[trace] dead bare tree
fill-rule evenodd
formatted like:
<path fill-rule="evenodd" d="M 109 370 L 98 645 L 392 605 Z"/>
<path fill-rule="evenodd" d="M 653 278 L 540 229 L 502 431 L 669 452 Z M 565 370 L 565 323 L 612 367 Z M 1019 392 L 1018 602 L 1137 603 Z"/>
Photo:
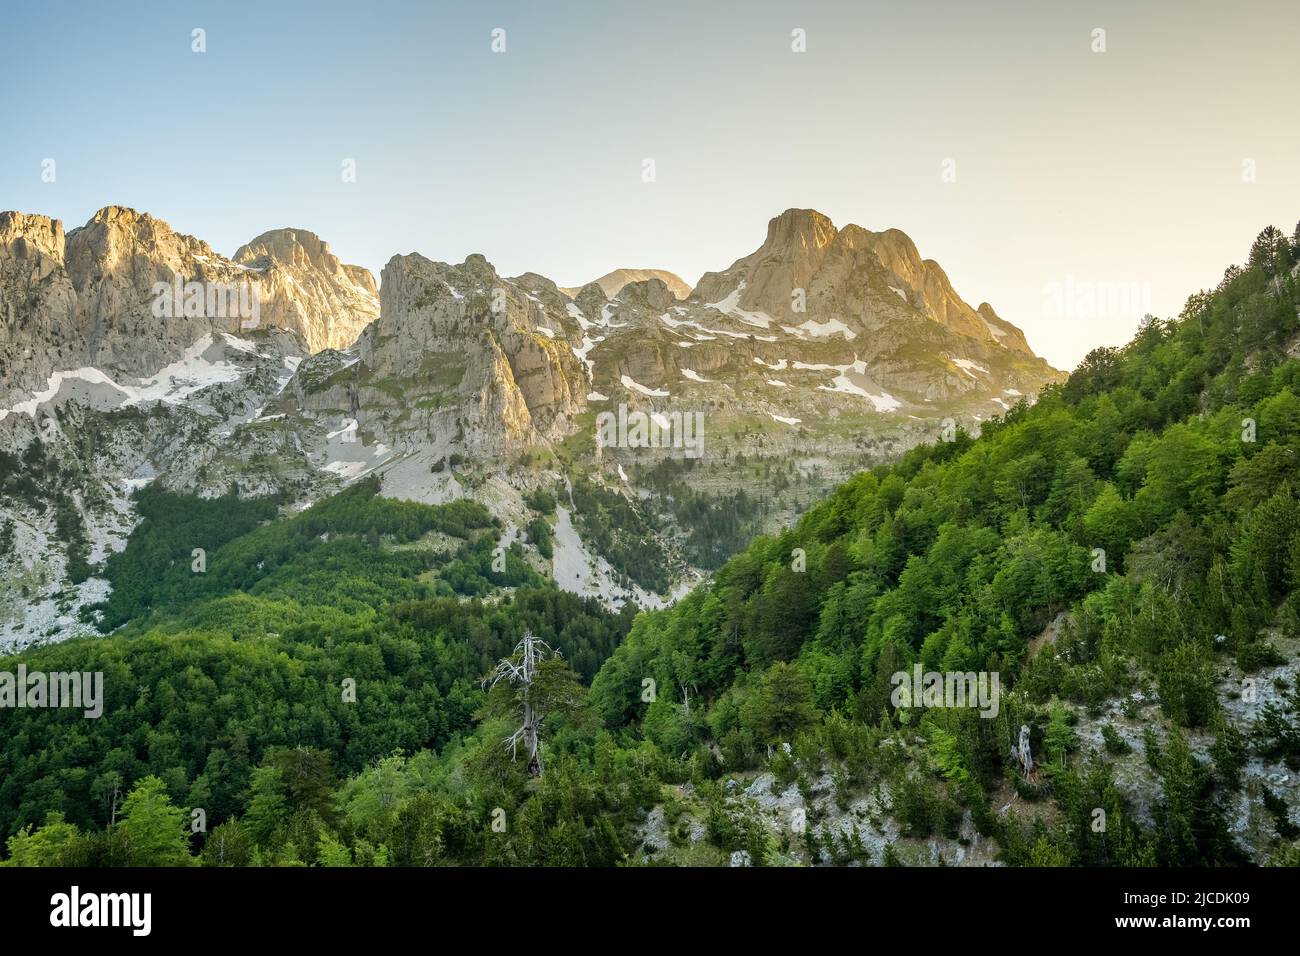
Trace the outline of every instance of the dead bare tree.
<path fill-rule="evenodd" d="M 557 654 L 546 643 L 529 632 L 525 632 L 511 657 L 503 658 L 483 682 L 485 686 L 494 687 L 503 680 L 520 688 L 523 720 L 521 726 L 503 742 L 511 749 L 512 759 L 516 757 L 519 744 L 523 742 L 529 757 L 529 774 L 540 778 L 544 769 L 539 732 L 542 715 L 532 694 L 539 664 L 548 657 Z"/>

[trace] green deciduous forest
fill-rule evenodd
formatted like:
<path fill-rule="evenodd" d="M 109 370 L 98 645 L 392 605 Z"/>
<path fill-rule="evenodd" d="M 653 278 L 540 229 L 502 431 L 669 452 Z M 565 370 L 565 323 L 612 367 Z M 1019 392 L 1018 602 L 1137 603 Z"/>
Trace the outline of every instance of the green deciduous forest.
<path fill-rule="evenodd" d="M 0 836 L 8 865 L 574 865 L 755 863 L 953 862 L 959 849 L 1012 865 L 1137 865 L 1300 864 L 1296 825 L 1268 772 L 1300 772 L 1300 692 L 1293 667 L 1300 638 L 1300 293 L 1300 238 L 1269 228 L 1215 289 L 1193 295 L 1177 320 L 1147 319 L 1127 347 L 1095 349 L 1066 382 L 951 441 L 937 440 L 849 480 L 781 534 L 759 537 L 671 609 L 616 615 L 557 589 L 513 545 L 502 573 L 491 565 L 500 528 L 482 507 L 464 501 L 437 507 L 386 500 L 366 481 L 293 516 L 279 515 L 275 502 L 201 501 L 160 491 L 140 492 L 141 525 L 105 570 L 114 587 L 101 615 L 109 635 L 26 650 L 0 669 L 104 671 L 107 702 L 98 721 L 55 709 L 0 712 Z M 542 712 L 545 772 L 537 778 L 503 744 L 519 720 L 481 681 L 529 630 L 563 655 L 549 672 L 566 704 Z M 919 664 L 924 671 L 998 673 L 1003 691 L 995 718 L 968 707 L 899 707 L 892 677 Z M 632 538 L 605 542 L 647 581 L 657 576 Z M 1011 754 L 1021 727 L 1028 727 L 1035 768 L 1026 775 Z M 618 507 L 597 489 L 578 487 L 577 512 Z M 193 572 L 193 548 L 205 549 L 206 571 Z"/>

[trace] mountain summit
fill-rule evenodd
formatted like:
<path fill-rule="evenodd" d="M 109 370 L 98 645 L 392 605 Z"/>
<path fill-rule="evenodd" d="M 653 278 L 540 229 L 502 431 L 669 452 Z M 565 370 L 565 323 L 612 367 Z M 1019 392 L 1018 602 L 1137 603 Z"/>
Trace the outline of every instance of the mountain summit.
<path fill-rule="evenodd" d="M 898 228 L 875 233 L 853 224 L 837 229 L 828 217 L 814 210 L 790 209 L 770 221 L 765 242 L 753 253 L 735 262 L 723 273 L 707 273 L 695 288 L 695 296 L 705 301 L 719 301 L 738 289 L 735 306 L 776 316 L 792 312 L 791 290 L 803 290 L 807 315 L 823 328 L 843 325 L 855 333 L 868 333 L 886 327 L 898 312 L 897 301 L 959 336 L 988 347 L 1009 349 L 1031 358 L 1033 354 L 1020 330 L 998 317 L 986 303 L 975 310 L 957 294 L 943 270 L 934 260 L 922 259 L 913 241 Z"/>
<path fill-rule="evenodd" d="M 667 270 L 649 269 L 633 269 L 621 268 L 612 271 L 592 281 L 608 297 L 614 297 L 629 283 L 657 279 L 663 282 L 677 299 L 686 299 L 690 294 L 692 287 L 677 275 Z M 580 292 L 582 287 L 560 288 L 566 295 L 575 296 Z"/>

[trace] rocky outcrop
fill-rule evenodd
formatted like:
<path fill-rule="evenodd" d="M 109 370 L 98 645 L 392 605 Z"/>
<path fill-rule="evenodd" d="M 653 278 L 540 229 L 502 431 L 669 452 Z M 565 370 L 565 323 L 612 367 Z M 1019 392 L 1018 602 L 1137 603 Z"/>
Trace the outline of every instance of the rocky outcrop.
<path fill-rule="evenodd" d="M 469 256 L 460 266 L 437 263 L 417 254 L 395 257 L 385 266 L 381 290 L 381 316 L 358 342 L 360 382 L 378 418 L 395 422 L 385 436 L 398 440 L 397 419 L 408 436 L 453 437 L 462 453 L 494 457 L 567 434 L 572 416 L 584 407 L 588 383 L 582 365 L 569 347 L 559 319 L 567 301 L 549 281 L 535 275 L 503 280 L 482 255 Z M 396 383 L 385 397 L 381 382 Z"/>
<path fill-rule="evenodd" d="M 72 365 L 85 355 L 85 337 L 76 320 L 76 294 L 65 268 L 65 238 L 61 222 L 43 216 L 4 211 L 0 216 L 0 407 L 7 405 L 6 398 L 42 386 L 55 369 Z"/>
<path fill-rule="evenodd" d="M 300 334 L 310 350 L 351 346 L 363 328 L 378 316 L 379 304 L 373 275 L 361 267 L 342 264 L 315 234 L 287 228 L 266 233 L 239 249 L 233 261 L 216 253 L 205 241 L 174 231 L 166 222 L 125 207 L 109 206 L 98 211 L 87 224 L 64 235 L 60 221 L 14 212 L 0 213 L 0 344 L 4 345 L 0 369 L 0 408 L 10 405 L 15 398 L 44 388 L 54 373 L 89 367 L 130 380 L 147 377 L 173 362 L 204 334 L 226 332 L 241 335 L 257 327 L 279 328 Z M 205 295 L 194 309 L 186 304 L 185 284 L 198 282 Z M 182 290 L 164 308 L 159 308 L 159 284 Z"/>
<path fill-rule="evenodd" d="M 787 316 L 791 311 L 791 294 L 794 289 L 809 289 L 831 250 L 837 234 L 831 219 L 816 211 L 791 209 L 770 220 L 765 241 L 755 252 L 737 261 L 723 273 L 706 273 L 695 288 L 691 298 L 706 303 L 722 301 L 743 281 L 745 285 L 738 302 L 743 309 L 763 311 L 772 316 Z M 843 271 L 850 271 L 852 267 L 849 263 Z"/>
<path fill-rule="evenodd" d="M 239 332 L 242 325 L 237 310 L 207 311 L 206 298 L 199 314 L 186 315 L 183 309 L 170 308 L 170 314 L 158 315 L 156 285 L 173 285 L 175 281 L 229 284 L 233 286 L 250 281 L 244 270 L 230 265 L 201 240 L 174 231 L 166 222 L 124 207 L 111 206 L 100 210 L 86 225 L 67 233 L 66 269 L 77 294 L 77 324 L 86 337 L 86 353 L 82 364 L 134 377 L 148 376 L 181 355 L 199 336 L 212 331 Z"/>
<path fill-rule="evenodd" d="M 681 278 L 668 270 L 648 269 L 616 269 L 587 284 L 596 284 L 609 299 L 618 295 L 626 285 L 651 279 L 657 279 L 663 282 L 677 300 L 686 299 L 691 293 L 691 287 Z M 572 297 L 576 295 L 582 287 L 561 288 L 560 291 Z"/>
<path fill-rule="evenodd" d="M 837 230 L 829 218 L 813 210 L 791 209 L 772 219 L 760 248 L 722 272 L 706 273 L 687 301 L 675 304 L 648 283 L 629 283 L 600 313 L 611 320 L 593 352 L 597 388 L 612 384 L 600 373 L 602 355 L 616 358 L 615 382 L 627 376 L 648 389 L 676 391 L 682 380 L 704 386 L 701 377 L 734 389 L 778 422 L 803 423 L 858 408 L 884 413 L 903 411 L 918 416 L 960 413 L 995 414 L 1063 376 L 1033 354 L 1019 329 L 999 317 L 986 303 L 975 310 L 959 297 L 938 263 L 922 259 L 912 241 L 898 229 L 874 233 L 853 224 Z M 594 316 L 597 303 L 587 289 L 578 294 L 583 313 Z M 635 335 L 638 347 L 619 348 L 618 341 Z"/>
<path fill-rule="evenodd" d="M 258 271 L 261 291 L 261 319 L 266 324 L 301 331 L 313 352 L 326 348 L 346 348 L 354 344 L 361 332 L 379 313 L 379 301 L 373 275 L 363 267 L 344 264 L 330 252 L 328 245 L 313 233 L 298 229 L 279 229 L 262 234 L 236 251 L 233 261 Z"/>

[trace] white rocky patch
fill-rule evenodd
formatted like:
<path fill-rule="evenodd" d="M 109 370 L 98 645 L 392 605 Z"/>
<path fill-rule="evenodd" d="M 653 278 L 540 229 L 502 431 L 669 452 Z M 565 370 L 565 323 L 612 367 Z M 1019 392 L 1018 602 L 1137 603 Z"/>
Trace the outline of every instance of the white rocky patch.
<path fill-rule="evenodd" d="M 54 511 L 49 508 L 43 515 L 28 509 L 13 514 L 15 539 L 14 554 L 0 556 L 0 631 L 0 652 L 97 633 L 92 623 L 81 621 L 81 609 L 107 599 L 111 587 L 105 578 L 94 576 L 75 586 L 67 582 L 67 555 L 58 535 Z M 82 516 L 88 544 L 87 561 L 95 567 L 112 553 L 121 551 L 138 520 L 130 499 L 133 489 L 149 482 L 151 478 L 106 483 L 103 487 L 112 500 L 105 511 L 86 510 L 79 493 L 73 493 L 73 503 Z"/>
<path fill-rule="evenodd" d="M 982 316 L 981 319 L 994 337 L 999 340 L 1005 338 L 1007 333 L 1003 330 L 995 326 Z"/>
<path fill-rule="evenodd" d="M 684 377 L 694 382 L 701 383 L 711 383 L 713 380 L 706 379 L 694 370 L 687 368 L 682 368 L 681 371 Z"/>
<path fill-rule="evenodd" d="M 615 583 L 615 571 L 606 559 L 589 551 L 583 543 L 572 520 L 570 509 L 557 504 L 553 543 L 552 575 L 559 588 L 578 595 L 598 598 L 608 607 L 617 611 L 631 599 L 642 608 L 656 609 L 668 606 L 690 591 L 699 578 L 687 579 L 677 584 L 669 595 L 663 596 L 651 593 L 635 585 L 629 590 Z"/>
<path fill-rule="evenodd" d="M 571 301 L 566 304 L 566 310 L 569 316 L 575 320 L 583 331 L 586 331 L 594 326 L 585 316 L 577 305 Z"/>
<path fill-rule="evenodd" d="M 358 421 L 355 419 L 346 419 L 340 428 L 327 434 L 327 439 L 335 439 L 347 433 L 355 434 L 358 427 Z"/>
<path fill-rule="evenodd" d="M 32 418 L 36 418 L 36 409 L 62 392 L 65 382 L 70 384 L 78 382 L 104 386 L 119 393 L 123 404 L 127 397 L 125 391 L 116 385 L 111 378 L 97 368 L 85 367 L 79 369 L 63 372 L 55 372 L 50 375 L 45 389 L 35 392 L 30 400 L 18 404 L 8 409 L 0 410 L 0 422 L 12 414 L 26 414 Z M 73 393 L 72 397 L 82 397 L 75 394 L 76 389 L 70 389 Z M 80 391 L 89 390 L 84 388 Z"/>
<path fill-rule="evenodd" d="M 322 470 L 335 474 L 346 480 L 353 480 L 360 477 L 370 470 L 367 462 L 361 461 L 332 461 L 323 466 Z"/>
<path fill-rule="evenodd" d="M 615 323 L 613 319 L 616 307 L 619 303 L 619 299 L 612 299 L 603 307 L 601 313 L 599 321 L 600 326 L 613 329 L 626 327 L 627 323 Z"/>
<path fill-rule="evenodd" d="M 226 343 L 237 350 L 248 354 L 259 355 L 256 345 L 252 342 L 246 339 L 227 333 L 221 333 L 222 337 Z"/>
<path fill-rule="evenodd" d="M 588 336 L 584 335 L 581 349 L 571 346 L 571 350 L 575 356 L 583 363 L 587 370 L 588 378 L 594 377 L 594 361 L 588 358 L 589 352 L 600 342 L 605 340 L 605 336 L 596 336 L 594 339 Z"/>
<path fill-rule="evenodd" d="M 774 420 L 791 426 L 800 424 L 802 419 L 791 417 L 781 416 L 768 411 L 768 415 Z"/>
<path fill-rule="evenodd" d="M 336 475 L 346 481 L 353 481 L 370 473 L 380 466 L 386 464 L 392 457 L 392 450 L 382 442 L 369 447 L 362 442 L 358 433 L 358 423 L 356 419 L 346 419 L 340 427 L 326 434 L 326 446 L 318 454 L 328 461 L 317 466 L 323 471 Z"/>
<path fill-rule="evenodd" d="M 437 474 L 431 473 L 430 467 L 434 460 L 442 455 L 440 450 L 397 457 L 383 464 L 383 468 L 378 472 L 382 482 L 382 493 L 387 497 L 430 504 L 442 504 L 469 496 L 465 488 L 448 468 Z"/>

